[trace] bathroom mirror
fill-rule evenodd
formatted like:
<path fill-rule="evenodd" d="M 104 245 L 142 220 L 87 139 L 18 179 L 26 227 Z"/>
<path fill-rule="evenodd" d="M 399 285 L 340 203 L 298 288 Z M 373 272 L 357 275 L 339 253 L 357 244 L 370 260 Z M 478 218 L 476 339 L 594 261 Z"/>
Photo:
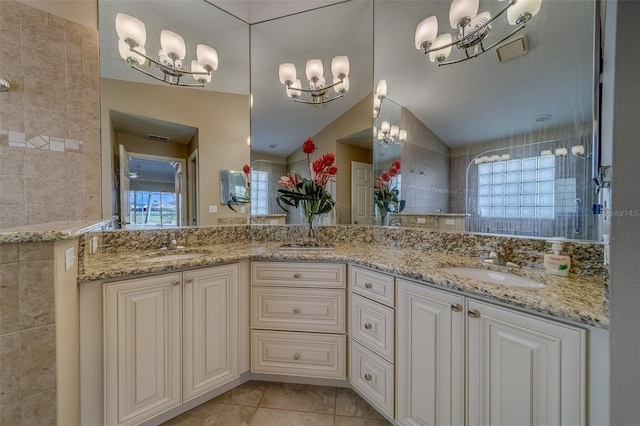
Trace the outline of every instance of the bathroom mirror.
<path fill-rule="evenodd" d="M 407 130 L 408 138 L 401 146 L 402 197 L 407 201 L 402 223 L 411 226 L 427 226 L 476 232 L 599 240 L 599 218 L 591 213 L 591 205 L 598 202 L 592 174 L 595 105 L 594 52 L 597 44 L 595 30 L 595 3 L 591 1 L 543 1 L 540 10 L 523 29 L 507 40 L 517 43 L 499 51 L 503 58 L 502 63 L 493 49 L 471 60 L 439 67 L 413 45 L 416 25 L 427 16 L 437 16 L 439 23 L 438 34 L 454 32 L 448 22 L 450 2 L 375 1 L 374 81 L 387 80 L 387 96 L 401 107 L 400 127 Z M 493 22 L 486 46 L 499 39 L 513 29 L 502 16 Z M 383 170 L 392 155 L 387 148 L 374 143 L 375 170 Z M 488 11 L 494 16 L 506 2 L 482 0 L 478 11 Z M 454 46 L 449 59 L 459 59 L 463 53 Z M 505 55 L 521 56 L 505 60 Z"/>
<path fill-rule="evenodd" d="M 221 195 L 221 203 L 229 205 L 229 203 L 234 204 L 244 204 L 249 202 L 250 195 L 245 178 L 245 174 L 241 171 L 221 170 L 220 173 Z"/>
<path fill-rule="evenodd" d="M 225 223 L 229 220 L 246 221 L 248 215 L 225 208 L 218 208 L 216 213 L 210 213 L 210 206 L 223 205 L 219 170 L 237 168 L 249 162 L 249 147 L 246 143 L 250 133 L 249 66 L 249 24 L 204 1 L 99 0 L 99 22 L 103 179 L 103 215 L 107 217 L 120 212 L 123 204 L 118 195 L 127 184 L 119 179 L 124 167 L 119 160 L 118 145 L 124 144 L 131 154 L 159 154 L 183 160 L 186 165 L 181 196 L 185 206 L 185 216 L 178 225 L 205 225 Z M 154 56 L 159 52 L 162 30 L 168 30 L 183 36 L 186 45 L 185 67 L 189 67 L 196 56 L 197 44 L 204 44 L 216 49 L 219 61 L 218 69 L 213 72 L 210 82 L 203 87 L 180 87 L 159 81 L 128 66 L 120 56 L 115 21 L 116 13 L 125 13 L 142 21 L 146 29 L 145 50 L 149 56 Z M 147 62 L 141 67 L 145 72 L 158 76 L 164 75 L 158 67 Z M 190 84 L 197 83 L 190 75 L 185 75 L 179 81 Z M 192 133 L 182 142 L 183 128 L 189 129 Z M 124 127 L 122 117 L 129 117 Z"/>

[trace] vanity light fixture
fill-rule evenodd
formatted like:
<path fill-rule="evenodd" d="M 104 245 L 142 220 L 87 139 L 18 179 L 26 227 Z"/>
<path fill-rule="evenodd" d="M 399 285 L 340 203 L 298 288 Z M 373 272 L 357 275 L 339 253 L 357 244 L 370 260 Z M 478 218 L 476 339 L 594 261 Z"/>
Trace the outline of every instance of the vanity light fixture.
<path fill-rule="evenodd" d="M 141 20 L 123 13 L 117 13 L 116 18 L 116 31 L 119 38 L 118 45 L 120 54 L 128 65 L 148 76 L 168 84 L 179 86 L 202 87 L 211 81 L 212 72 L 218 68 L 218 58 L 217 51 L 212 47 L 199 43 L 196 48 L 197 61 L 192 59 L 190 69 L 182 65 L 186 54 L 186 46 L 182 36 L 169 30 L 163 30 L 160 36 L 161 48 L 155 58 L 148 56 L 145 51 L 146 35 L 146 29 L 144 24 Z M 140 67 L 147 61 L 155 65 L 163 74 L 162 78 Z M 181 82 L 180 79 L 185 75 L 191 75 L 197 83 L 190 84 Z"/>
<path fill-rule="evenodd" d="M 540 152 L 540 156 L 552 156 L 553 154 L 551 150 L 543 150 Z"/>
<path fill-rule="evenodd" d="M 378 83 L 376 87 L 374 99 L 373 117 L 374 119 L 378 117 L 383 100 L 386 98 L 387 92 L 387 84 L 386 80 L 382 79 Z"/>
<path fill-rule="evenodd" d="M 401 129 L 396 125 L 392 125 L 387 121 L 382 121 L 381 128 L 376 131 L 375 126 L 374 129 L 375 140 L 381 147 L 386 147 L 395 144 L 399 144 L 407 140 L 407 130 Z"/>
<path fill-rule="evenodd" d="M 567 148 L 563 147 L 561 147 L 555 149 L 555 155 L 558 156 L 565 156 L 569 153 L 568 152 Z"/>
<path fill-rule="evenodd" d="M 349 89 L 349 76 L 350 66 L 348 56 L 337 56 L 332 59 L 331 68 L 333 76 L 333 83 L 327 86 L 323 71 L 323 62 L 319 59 L 312 59 L 307 61 L 305 70 L 308 83 L 308 89 L 302 88 L 302 83 L 297 77 L 296 66 L 292 63 L 282 63 L 279 67 L 279 78 L 281 83 L 285 85 L 286 94 L 296 102 L 315 105 L 321 105 L 332 101 L 342 97 Z M 337 95 L 331 97 L 328 90 L 333 88 Z M 301 96 L 305 95 L 306 99 Z"/>
<path fill-rule="evenodd" d="M 530 19 L 537 14 L 540 9 L 542 0 L 507 0 L 505 5 L 493 18 L 489 12 L 478 13 L 479 0 L 453 0 L 450 7 L 449 16 L 449 22 L 452 29 L 457 30 L 454 34 L 448 33 L 438 34 L 438 20 L 436 16 L 430 16 L 421 21 L 417 26 L 414 40 L 416 49 L 421 50 L 428 56 L 431 62 L 436 62 L 438 66 L 454 64 L 474 58 L 494 48 L 504 41 L 524 28 Z M 483 45 L 492 28 L 492 23 L 506 12 L 508 24 L 517 26 L 514 30 L 499 40 L 488 46 Z M 451 52 L 453 45 L 464 52 L 464 56 L 460 59 L 445 62 Z"/>

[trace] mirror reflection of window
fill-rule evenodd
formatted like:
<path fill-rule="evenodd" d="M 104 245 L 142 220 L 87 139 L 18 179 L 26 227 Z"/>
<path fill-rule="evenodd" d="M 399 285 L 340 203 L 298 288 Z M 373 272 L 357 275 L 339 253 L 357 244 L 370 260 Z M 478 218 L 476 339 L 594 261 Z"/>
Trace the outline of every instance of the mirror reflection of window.
<path fill-rule="evenodd" d="M 251 215 L 264 215 L 268 214 L 268 207 L 269 185 L 268 186 L 269 175 L 267 171 L 255 170 L 251 170 Z"/>

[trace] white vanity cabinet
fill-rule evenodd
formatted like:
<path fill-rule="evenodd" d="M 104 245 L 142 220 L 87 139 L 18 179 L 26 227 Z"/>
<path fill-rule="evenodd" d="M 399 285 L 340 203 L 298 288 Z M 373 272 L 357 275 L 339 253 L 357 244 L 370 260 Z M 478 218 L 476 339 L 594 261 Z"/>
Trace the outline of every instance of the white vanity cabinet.
<path fill-rule="evenodd" d="M 311 262 L 251 262 L 251 372 L 257 373 L 328 379 L 346 379 L 346 335 L 345 304 L 346 264 Z"/>
<path fill-rule="evenodd" d="M 139 423 L 180 405 L 239 376 L 238 358 L 239 324 L 238 264 L 215 267 L 108 283 L 103 286 L 103 306 L 105 425 L 131 425 Z"/>
<path fill-rule="evenodd" d="M 395 344 L 394 277 L 351 265 L 349 276 L 350 299 L 349 377 L 352 387 L 369 402 L 389 418 L 393 420 L 395 412 L 395 376 L 394 372 L 395 352 Z"/>
<path fill-rule="evenodd" d="M 398 423 L 402 425 L 463 424 L 474 425 L 500 425 L 533 424 L 577 425 L 586 424 L 586 330 L 496 306 L 398 279 L 398 338 L 397 343 Z"/>

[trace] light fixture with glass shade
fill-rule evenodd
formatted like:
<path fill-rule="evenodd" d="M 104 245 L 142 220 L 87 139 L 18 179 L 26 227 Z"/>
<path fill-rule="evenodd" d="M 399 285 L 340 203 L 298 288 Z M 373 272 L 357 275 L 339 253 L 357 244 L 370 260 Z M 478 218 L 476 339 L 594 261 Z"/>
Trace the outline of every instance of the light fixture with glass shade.
<path fill-rule="evenodd" d="M 524 28 L 531 18 L 537 14 L 541 7 L 542 0 L 506 0 L 505 5 L 493 18 L 489 12 L 478 13 L 479 0 L 453 0 L 450 7 L 449 16 L 449 23 L 452 29 L 456 30 L 453 35 L 449 33 L 438 34 L 438 19 L 434 16 L 430 16 L 422 20 L 416 27 L 414 42 L 416 49 L 421 50 L 428 56 L 431 62 L 435 62 L 440 66 L 458 63 L 474 58 L 494 48 L 504 41 Z M 488 46 L 483 43 L 492 30 L 492 23 L 506 12 L 507 24 L 517 27 L 506 35 Z M 446 61 L 454 46 L 465 53 L 462 58 Z"/>
<path fill-rule="evenodd" d="M 324 75 L 323 64 L 320 59 L 312 59 L 307 61 L 305 71 L 308 82 L 308 88 L 303 88 L 301 81 L 297 77 L 296 66 L 292 63 L 282 63 L 279 67 L 279 78 L 281 83 L 285 85 L 286 94 L 296 102 L 317 105 L 327 103 L 342 97 L 349 89 L 349 76 L 350 66 L 348 56 L 337 56 L 332 59 L 331 66 L 333 81 L 331 85 L 327 85 Z M 330 91 L 333 87 L 335 95 L 330 97 Z"/>
<path fill-rule="evenodd" d="M 383 101 L 386 97 L 387 91 L 387 81 L 383 79 L 378 82 L 374 95 L 373 118 L 377 118 L 380 112 L 381 106 Z"/>
<path fill-rule="evenodd" d="M 380 129 L 373 128 L 374 134 L 374 139 L 380 146 L 385 147 L 396 144 L 399 144 L 407 140 L 407 130 L 401 129 L 397 125 L 393 125 L 388 121 L 383 121 L 380 125 Z"/>
<path fill-rule="evenodd" d="M 217 51 L 208 45 L 200 44 L 196 46 L 196 59 L 191 61 L 190 67 L 185 67 L 183 63 L 186 53 L 186 46 L 183 38 L 180 34 L 167 30 L 163 30 L 160 35 L 161 48 L 155 58 L 148 56 L 145 49 L 146 39 L 146 29 L 144 24 L 141 20 L 123 13 L 117 13 L 116 18 L 116 31 L 119 38 L 118 44 L 120 56 L 124 59 L 128 65 L 148 76 L 171 85 L 181 86 L 202 87 L 211 81 L 212 72 L 218 69 L 218 58 Z M 162 72 L 163 76 L 158 76 L 142 68 L 146 61 L 156 66 Z M 184 83 L 179 80 L 185 75 L 191 75 L 197 83 Z"/>

